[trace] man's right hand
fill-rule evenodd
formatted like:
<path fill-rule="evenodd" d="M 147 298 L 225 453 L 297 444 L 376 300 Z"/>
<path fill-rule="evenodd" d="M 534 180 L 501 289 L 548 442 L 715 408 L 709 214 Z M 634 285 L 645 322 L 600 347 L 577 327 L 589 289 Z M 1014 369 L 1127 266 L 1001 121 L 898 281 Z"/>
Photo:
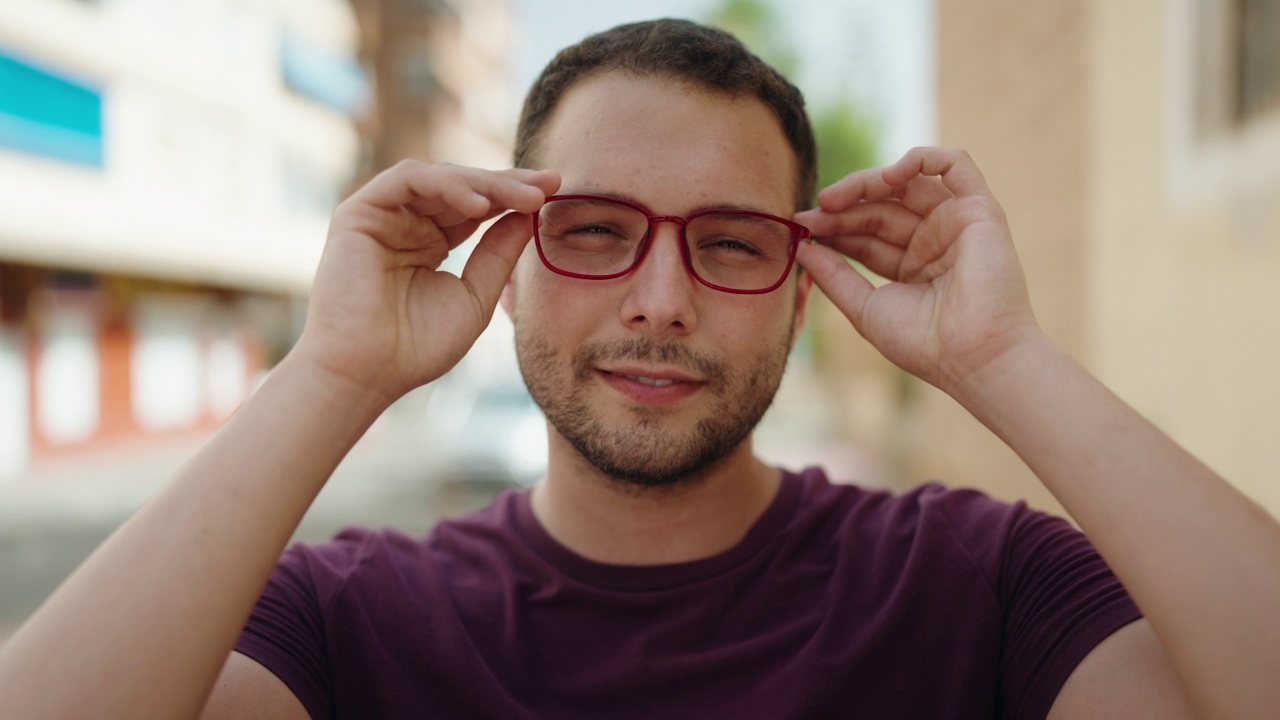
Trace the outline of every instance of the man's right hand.
<path fill-rule="evenodd" d="M 535 212 L 561 182 L 556 172 L 515 169 L 499 172 L 406 160 L 383 172 L 338 206 L 331 221 L 328 238 L 312 289 L 307 324 L 292 355 L 327 375 L 383 397 L 388 404 L 403 394 L 444 374 L 464 356 L 491 318 L 504 285 L 532 232 L 528 214 Z M 448 253 L 473 234 L 482 223 L 511 210 L 483 234 L 459 277 L 438 269 Z"/>
<path fill-rule="evenodd" d="M 286 363 L 303 371 L 275 371 L 167 485 L 95 551 L 0 649 L 0 717 L 197 717 L 223 667 L 245 669 L 231 651 L 279 556 L 307 508 L 342 458 L 389 402 L 411 388 L 438 377 L 463 356 L 486 325 L 516 261 L 532 233 L 529 217 L 560 184 L 556 173 L 521 170 L 494 172 L 404 161 L 361 188 L 336 210 L 313 289 L 307 326 Z M 513 210 L 484 233 L 460 277 L 437 271 L 445 256 L 486 221 Z M 297 702 L 284 690 L 276 698 L 297 712 Z M 252 710 L 266 713 L 258 698 L 248 697 Z"/>

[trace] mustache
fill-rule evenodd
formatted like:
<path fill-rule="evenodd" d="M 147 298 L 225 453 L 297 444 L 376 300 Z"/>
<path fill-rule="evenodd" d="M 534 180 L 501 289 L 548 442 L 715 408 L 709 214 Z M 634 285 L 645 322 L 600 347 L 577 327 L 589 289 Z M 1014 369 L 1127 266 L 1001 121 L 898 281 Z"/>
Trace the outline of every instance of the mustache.
<path fill-rule="evenodd" d="M 725 364 L 712 356 L 697 352 L 680 343 L 672 342 L 661 342 L 645 338 L 594 342 L 583 346 L 577 353 L 576 369 L 581 377 L 586 377 L 595 365 L 608 361 L 649 361 L 696 370 L 700 377 L 711 378 L 723 378 L 726 372 Z"/>

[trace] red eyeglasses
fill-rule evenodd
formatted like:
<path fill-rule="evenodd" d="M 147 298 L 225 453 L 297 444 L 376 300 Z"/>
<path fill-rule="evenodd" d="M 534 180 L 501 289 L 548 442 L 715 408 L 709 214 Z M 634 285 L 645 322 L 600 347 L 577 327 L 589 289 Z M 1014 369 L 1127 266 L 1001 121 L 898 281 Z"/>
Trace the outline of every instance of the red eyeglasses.
<path fill-rule="evenodd" d="M 742 294 L 759 294 L 773 291 L 783 283 L 792 268 L 798 244 L 811 236 L 807 227 L 777 216 L 755 211 L 712 209 L 698 211 L 687 217 L 654 215 L 642 206 L 615 198 L 593 195 L 571 194 L 550 196 L 533 218 L 534 236 L 538 253 L 545 266 L 558 274 L 579 279 L 606 280 L 629 274 L 641 264 L 650 246 L 657 222 L 671 222 L 681 226 L 681 255 L 690 274 L 702 284 L 719 291 Z"/>

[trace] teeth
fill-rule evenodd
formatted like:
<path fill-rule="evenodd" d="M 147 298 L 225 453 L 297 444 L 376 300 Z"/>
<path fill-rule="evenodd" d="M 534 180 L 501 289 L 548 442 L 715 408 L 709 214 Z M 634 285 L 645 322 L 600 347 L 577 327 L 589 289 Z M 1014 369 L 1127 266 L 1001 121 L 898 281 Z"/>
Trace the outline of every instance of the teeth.
<path fill-rule="evenodd" d="M 657 379 L 639 376 L 627 375 L 624 374 L 623 376 L 643 384 L 659 387 L 662 387 L 674 384 L 679 381 L 667 379 Z"/>

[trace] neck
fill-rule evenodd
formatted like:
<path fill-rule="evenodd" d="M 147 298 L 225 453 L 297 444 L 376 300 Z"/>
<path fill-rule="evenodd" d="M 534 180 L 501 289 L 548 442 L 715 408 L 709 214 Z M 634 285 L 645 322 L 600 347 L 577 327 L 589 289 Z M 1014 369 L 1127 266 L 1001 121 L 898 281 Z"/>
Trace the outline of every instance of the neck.
<path fill-rule="evenodd" d="M 737 544 L 769 505 L 778 489 L 781 473 L 753 456 L 750 437 L 695 480 L 668 487 L 650 488 L 626 485 L 600 473 L 573 450 L 555 446 L 560 438 L 553 438 L 548 478 L 534 489 L 531 502 L 535 517 L 552 537 L 574 552 L 590 560 L 617 565 L 653 565 L 693 561 L 724 552 Z"/>

